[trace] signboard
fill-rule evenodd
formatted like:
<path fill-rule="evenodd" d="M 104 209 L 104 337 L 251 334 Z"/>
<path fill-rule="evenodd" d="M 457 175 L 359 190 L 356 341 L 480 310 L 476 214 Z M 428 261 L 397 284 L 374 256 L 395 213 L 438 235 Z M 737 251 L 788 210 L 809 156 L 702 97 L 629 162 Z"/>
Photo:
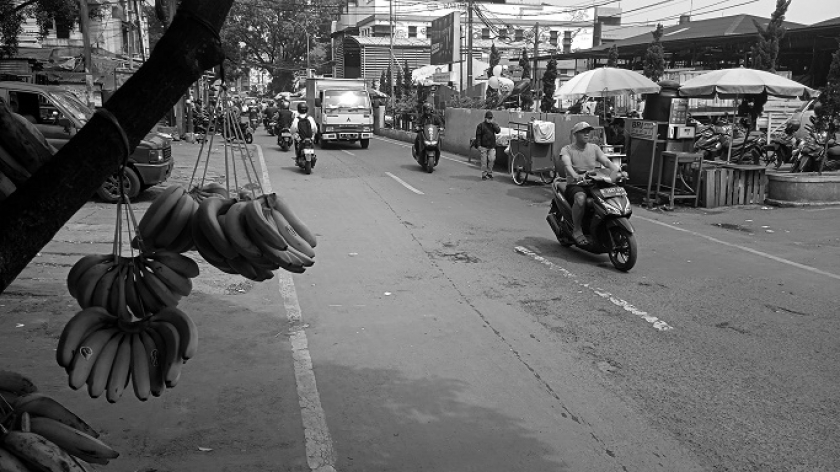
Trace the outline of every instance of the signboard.
<path fill-rule="evenodd" d="M 688 113 L 688 99 L 684 98 L 672 98 L 669 117 L 669 124 L 678 125 L 684 125 L 687 123 Z"/>
<path fill-rule="evenodd" d="M 630 120 L 630 136 L 634 138 L 652 140 L 656 139 L 657 131 L 657 123 L 652 121 L 640 120 L 633 119 L 635 120 Z"/>
<path fill-rule="evenodd" d="M 460 61 L 460 12 L 453 12 L 443 17 L 437 18 L 431 22 L 431 26 L 428 31 L 431 42 L 431 54 L 430 61 L 431 65 L 444 65 Z"/>
<path fill-rule="evenodd" d="M 432 76 L 432 83 L 440 85 L 447 85 L 451 80 L 451 71 L 442 71 L 439 67 Z"/>

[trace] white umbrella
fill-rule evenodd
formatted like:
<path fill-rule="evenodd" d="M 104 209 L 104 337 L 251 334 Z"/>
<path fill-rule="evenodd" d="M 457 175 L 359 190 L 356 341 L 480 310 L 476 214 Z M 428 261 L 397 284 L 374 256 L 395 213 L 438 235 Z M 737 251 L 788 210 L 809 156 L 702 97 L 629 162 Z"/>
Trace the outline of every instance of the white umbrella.
<path fill-rule="evenodd" d="M 603 67 L 584 72 L 575 76 L 560 87 L 554 95 L 554 98 L 562 97 L 579 98 L 584 96 L 595 97 L 602 97 L 617 96 L 631 93 L 635 94 L 658 93 L 662 87 L 643 75 L 631 70 L 608 67 Z M 603 108 L 606 116 L 606 107 Z"/>
<path fill-rule="evenodd" d="M 770 72 L 742 67 L 737 68 L 716 70 L 696 77 L 682 84 L 679 91 L 680 96 L 700 98 L 734 98 L 736 107 L 733 117 L 733 125 L 730 135 L 730 143 L 727 162 L 731 161 L 731 152 L 734 135 L 734 118 L 737 114 L 737 100 L 744 95 L 766 93 L 771 96 L 787 98 L 794 98 L 799 97 L 807 99 L 820 95 L 818 91 L 799 83 Z"/>

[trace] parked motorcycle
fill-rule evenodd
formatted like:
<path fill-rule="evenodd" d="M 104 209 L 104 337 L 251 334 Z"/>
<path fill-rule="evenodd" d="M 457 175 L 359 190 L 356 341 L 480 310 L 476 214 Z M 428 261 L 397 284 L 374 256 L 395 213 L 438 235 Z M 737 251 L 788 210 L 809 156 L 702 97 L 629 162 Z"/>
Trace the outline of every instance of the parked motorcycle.
<path fill-rule="evenodd" d="M 305 174 L 311 174 L 317 160 L 316 157 L 314 146 L 312 138 L 303 138 L 297 147 L 295 159 L 295 162 L 297 166 L 304 170 Z"/>
<path fill-rule="evenodd" d="M 283 128 L 276 132 L 277 136 L 277 143 L 281 148 L 283 152 L 288 151 L 292 147 L 293 143 L 292 134 L 288 128 Z"/>
<path fill-rule="evenodd" d="M 250 144 L 253 142 L 253 130 L 248 123 L 241 122 L 237 124 L 235 123 L 230 124 L 233 126 L 239 126 L 238 132 L 235 128 L 228 130 L 229 135 L 227 139 L 230 141 L 241 138 L 244 139 L 245 143 Z"/>
<path fill-rule="evenodd" d="M 840 166 L 840 146 L 835 139 L 829 137 L 827 131 L 817 132 L 814 128 L 816 118 L 812 116 L 810 119 L 811 123 L 805 127 L 807 134 L 805 138 L 800 140 L 797 145 L 792 154 L 792 164 L 791 172 L 815 172 L 827 170 L 833 170 Z"/>
<path fill-rule="evenodd" d="M 764 147 L 765 163 L 768 165 L 772 163 L 776 169 L 787 163 L 791 162 L 794 148 L 798 145 L 797 141 L 793 134 L 796 130 L 791 127 L 787 127 L 783 133 L 775 133 L 771 135 L 769 142 Z"/>
<path fill-rule="evenodd" d="M 724 143 L 728 141 L 728 137 L 724 126 L 712 124 L 701 126 L 697 133 L 698 137 L 694 145 L 695 151 L 704 152 L 704 159 L 709 160 L 713 160 L 718 158 L 723 155 L 723 151 L 725 148 Z"/>
<path fill-rule="evenodd" d="M 587 239 L 587 244 L 578 246 L 573 237 L 572 205 L 564 197 L 567 184 L 563 179 L 557 179 L 553 185 L 555 193 L 546 219 L 560 244 L 565 247 L 576 245 L 583 250 L 596 254 L 607 253 L 615 268 L 622 271 L 629 271 L 635 265 L 637 258 L 637 247 L 634 228 L 629 221 L 632 211 L 626 190 L 618 184 L 626 180 L 626 174 L 601 169 L 586 173 L 579 184 L 585 191 L 587 196 L 585 213 L 582 222 L 583 232 Z"/>
<path fill-rule="evenodd" d="M 423 135 L 421 135 L 419 151 L 412 145 L 412 156 L 428 173 L 432 173 L 440 158 L 440 148 L 441 130 L 438 125 L 428 124 L 422 129 L 417 131 Z"/>
<path fill-rule="evenodd" d="M 731 161 L 738 163 L 746 163 L 750 162 L 757 165 L 761 162 L 764 151 L 764 146 L 766 143 L 763 133 L 756 131 L 749 131 L 745 128 L 740 126 L 735 126 L 735 138 L 732 140 Z"/>

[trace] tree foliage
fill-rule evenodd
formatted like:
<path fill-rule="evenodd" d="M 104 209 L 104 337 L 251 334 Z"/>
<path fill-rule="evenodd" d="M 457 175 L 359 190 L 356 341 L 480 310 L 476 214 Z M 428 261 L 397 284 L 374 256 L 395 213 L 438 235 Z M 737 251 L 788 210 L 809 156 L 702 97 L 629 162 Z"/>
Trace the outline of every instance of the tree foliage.
<path fill-rule="evenodd" d="M 387 80 L 385 71 L 383 70 L 380 77 L 379 82 L 379 91 L 390 95 L 390 91 L 387 87 L 386 89 L 387 84 Z"/>
<path fill-rule="evenodd" d="M 521 56 L 518 64 L 522 67 L 522 80 L 526 79 L 530 80 L 531 76 L 531 62 L 528 55 L 527 49 L 523 47 Z M 531 86 L 520 95 L 520 103 L 522 111 L 530 111 L 532 108 L 534 103 L 532 90 L 533 86 L 533 82 Z"/>
<path fill-rule="evenodd" d="M 661 43 L 661 39 L 664 33 L 664 29 L 662 24 L 658 24 L 656 29 L 652 32 L 653 38 L 653 42 L 649 45 L 644 57 L 644 75 L 657 83 L 664 74 L 665 66 L 664 49 Z"/>
<path fill-rule="evenodd" d="M 554 95 L 556 87 L 555 83 L 557 76 L 557 61 L 552 57 L 547 64 L 547 66 L 542 78 L 543 88 L 543 95 L 540 107 L 541 112 L 547 113 L 555 111 L 555 106 Z"/>
<path fill-rule="evenodd" d="M 610 67 L 617 67 L 619 58 L 619 54 L 617 45 L 613 44 L 609 51 L 608 55 L 608 59 L 607 66 Z"/>
<path fill-rule="evenodd" d="M 498 90 L 494 90 L 488 86 L 485 95 L 485 108 L 490 109 L 494 109 L 498 106 L 499 96 Z M 501 59 L 501 55 L 494 43 L 491 46 L 489 61 L 489 69 L 487 73 L 488 78 L 492 76 L 494 67 L 498 65 Z"/>
<path fill-rule="evenodd" d="M 403 91 L 404 91 L 403 84 L 403 77 L 402 69 L 397 66 L 396 69 L 396 74 L 394 86 L 394 94 L 396 99 L 399 100 L 404 96 Z"/>
<path fill-rule="evenodd" d="M 407 96 L 411 94 L 414 89 L 412 78 L 412 72 L 409 67 L 407 59 L 402 70 L 402 82 L 401 84 L 403 96 Z"/>
<path fill-rule="evenodd" d="M 751 48 L 752 56 L 752 67 L 756 69 L 775 72 L 776 68 L 779 51 L 779 43 L 787 31 L 783 24 L 786 12 L 792 0 L 777 0 L 776 7 L 766 28 L 763 28 L 755 19 L 753 22 L 757 30 L 758 42 Z"/>
<path fill-rule="evenodd" d="M 22 25 L 27 18 L 35 19 L 40 29 L 40 34 L 43 39 L 54 26 L 59 29 L 71 29 L 79 22 L 80 14 L 80 7 L 77 0 L 27 0 L 20 2 L 13 0 L 0 0 L 0 58 L 14 56 L 17 52 L 18 44 L 18 36 L 22 31 Z M 103 18 L 103 6 L 91 5 L 89 9 L 89 17 L 94 20 Z"/>
<path fill-rule="evenodd" d="M 827 84 L 821 90 L 817 105 L 814 108 L 816 119 L 815 128 L 819 131 L 825 130 L 832 135 L 840 130 L 840 47 L 832 54 L 832 61 L 827 78 Z M 840 44 L 840 38 L 838 38 L 838 44 Z"/>
<path fill-rule="evenodd" d="M 385 93 L 389 94 L 389 96 L 394 96 L 395 92 L 393 88 L 393 82 L 392 67 L 389 66 L 387 70 L 386 71 L 386 86 Z"/>

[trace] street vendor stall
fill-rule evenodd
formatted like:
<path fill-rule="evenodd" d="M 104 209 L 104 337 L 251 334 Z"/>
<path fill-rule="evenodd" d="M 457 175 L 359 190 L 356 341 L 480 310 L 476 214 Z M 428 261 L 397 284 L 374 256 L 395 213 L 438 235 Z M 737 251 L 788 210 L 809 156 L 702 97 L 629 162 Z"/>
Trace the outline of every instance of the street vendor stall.
<path fill-rule="evenodd" d="M 554 153 L 555 129 L 553 122 L 533 119 L 529 122 L 511 122 L 516 138 L 511 140 L 507 152 L 510 157 L 509 162 L 509 170 L 514 183 L 521 186 L 527 181 L 528 175 L 534 173 L 539 174 L 543 183 L 551 183 L 555 177 L 553 157 Z"/>

